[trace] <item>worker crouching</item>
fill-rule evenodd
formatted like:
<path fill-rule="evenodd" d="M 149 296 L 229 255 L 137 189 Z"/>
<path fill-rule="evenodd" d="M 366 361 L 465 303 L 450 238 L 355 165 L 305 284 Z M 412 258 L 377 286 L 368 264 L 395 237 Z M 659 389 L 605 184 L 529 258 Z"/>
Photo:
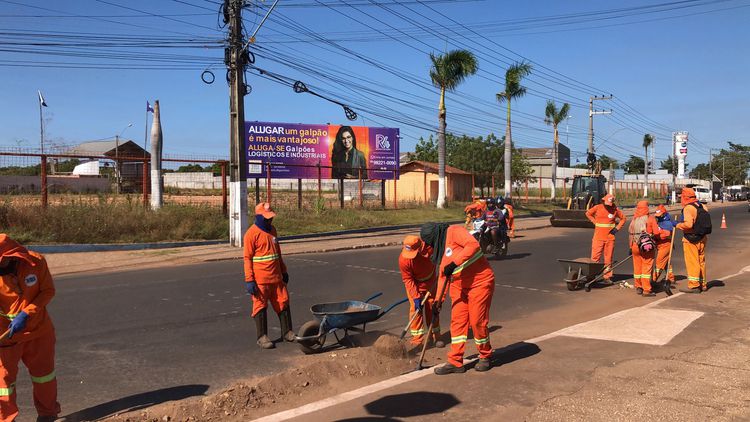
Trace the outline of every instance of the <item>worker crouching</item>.
<path fill-rule="evenodd" d="M 617 208 L 614 195 L 608 194 L 603 198 L 603 202 L 591 208 L 586 213 L 587 218 L 594 224 L 594 234 L 592 239 L 591 260 L 598 263 L 603 255 L 605 266 L 609 268 L 612 265 L 615 240 L 615 234 L 624 226 L 626 219 L 622 211 Z M 612 271 L 607 271 L 604 275 L 604 281 L 611 284 Z"/>
<path fill-rule="evenodd" d="M 431 260 L 439 270 L 437 306 L 438 311 L 443 302 L 446 289 L 449 289 L 451 300 L 451 345 L 448 355 L 448 363 L 435 369 L 435 373 L 439 375 L 464 372 L 463 359 L 469 328 L 472 329 L 475 344 L 479 352 L 479 360 L 475 366 L 476 371 L 488 371 L 491 367 L 492 349 L 488 331 L 489 314 L 494 288 L 494 274 L 477 241 L 460 225 L 450 225 L 443 223 L 426 223 L 421 227 L 420 236 L 423 242 L 432 249 Z"/>
<path fill-rule="evenodd" d="M 0 341 L 0 421 L 5 422 L 15 421 L 19 412 L 16 402 L 16 393 L 15 388 L 19 361 L 23 361 L 31 375 L 34 402 L 38 415 L 37 421 L 53 421 L 60 412 L 60 406 L 57 400 L 57 382 L 55 372 L 55 330 L 46 308 L 56 293 L 46 261 L 42 255 L 29 251 L 5 234 L 0 234 L 0 310 L 2 318 L 0 328 L 4 333 Z"/>
<path fill-rule="evenodd" d="M 244 267 L 246 287 L 247 291 L 252 297 L 252 315 L 255 320 L 257 336 L 257 344 L 264 349 L 271 349 L 275 347 L 274 343 L 268 338 L 267 317 L 267 305 L 269 301 L 279 317 L 283 340 L 291 342 L 296 339 L 292 328 L 289 299 L 287 285 L 289 278 L 286 266 L 283 260 L 276 230 L 272 223 L 275 214 L 268 203 L 259 203 L 255 209 L 255 222 L 246 232 L 243 239 L 244 255 Z"/>
<path fill-rule="evenodd" d="M 434 265 L 430 259 L 430 249 L 422 242 L 418 236 L 410 235 L 404 239 L 402 252 L 399 257 L 399 266 L 406 291 L 410 304 L 410 317 L 412 322 L 410 327 L 411 339 L 412 344 L 417 345 L 422 343 L 424 336 L 429 334 L 429 340 L 433 341 L 436 347 L 445 347 L 444 341 L 439 340 L 440 328 L 438 314 L 434 312 L 434 306 L 437 283 L 437 272 Z M 428 327 L 432 325 L 432 333 L 427 333 Z"/>
<path fill-rule="evenodd" d="M 656 249 L 656 245 L 652 238 L 659 234 L 659 228 L 654 217 L 649 214 L 649 209 L 648 202 L 644 200 L 638 202 L 634 215 L 629 227 L 629 242 L 630 252 L 632 255 L 636 293 L 645 297 L 656 296 L 652 289 L 651 279 Z"/>

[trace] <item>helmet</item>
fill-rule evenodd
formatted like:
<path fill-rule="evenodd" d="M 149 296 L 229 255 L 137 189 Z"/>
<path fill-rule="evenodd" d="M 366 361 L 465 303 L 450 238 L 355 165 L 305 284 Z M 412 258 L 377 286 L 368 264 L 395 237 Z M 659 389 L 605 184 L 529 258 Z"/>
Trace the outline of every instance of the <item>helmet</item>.
<path fill-rule="evenodd" d="M 486 204 L 489 209 L 494 209 L 496 204 L 496 202 L 494 198 L 487 198 L 486 200 Z"/>
<path fill-rule="evenodd" d="M 496 201 L 498 208 L 502 208 L 504 207 L 506 202 L 504 198 L 502 197 L 498 197 L 496 200 Z"/>

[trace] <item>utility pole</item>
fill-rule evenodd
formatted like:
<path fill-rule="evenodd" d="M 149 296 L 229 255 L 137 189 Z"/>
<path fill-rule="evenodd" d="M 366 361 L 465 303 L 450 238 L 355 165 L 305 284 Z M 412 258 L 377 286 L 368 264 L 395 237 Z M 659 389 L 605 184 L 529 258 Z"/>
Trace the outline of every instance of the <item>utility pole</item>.
<path fill-rule="evenodd" d="M 590 104 L 589 117 L 589 136 L 588 153 L 587 162 L 592 164 L 595 160 L 594 141 L 593 116 L 596 115 L 600 115 L 611 114 L 613 110 L 605 110 L 595 111 L 592 103 L 596 100 L 607 100 L 612 99 L 612 95 L 606 96 L 596 96 L 590 97 L 589 106 Z"/>
<path fill-rule="evenodd" d="M 243 0 L 224 0 L 224 7 L 228 18 L 229 32 L 228 45 L 225 54 L 228 70 L 230 89 L 230 208 L 229 212 L 230 236 L 230 244 L 235 247 L 242 247 L 243 236 L 248 227 L 247 180 L 246 138 L 245 134 L 244 97 L 247 91 L 244 79 L 244 73 L 247 62 L 247 56 L 245 52 L 242 31 L 242 12 Z"/>

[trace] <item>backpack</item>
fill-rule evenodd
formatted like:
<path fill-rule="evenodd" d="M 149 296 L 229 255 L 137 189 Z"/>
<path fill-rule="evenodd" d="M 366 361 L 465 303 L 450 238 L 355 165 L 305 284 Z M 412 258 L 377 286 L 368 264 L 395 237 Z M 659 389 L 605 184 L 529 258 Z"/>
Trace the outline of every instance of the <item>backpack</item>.
<path fill-rule="evenodd" d="M 647 254 L 654 251 L 656 245 L 652 237 L 648 233 L 642 232 L 638 238 L 637 244 L 641 254 Z"/>
<path fill-rule="evenodd" d="M 684 236 L 689 242 L 694 243 L 701 241 L 704 237 L 712 232 L 712 225 L 710 215 L 703 207 L 697 204 L 690 204 L 696 207 L 697 211 L 697 215 L 692 228 L 692 233 L 685 233 Z"/>

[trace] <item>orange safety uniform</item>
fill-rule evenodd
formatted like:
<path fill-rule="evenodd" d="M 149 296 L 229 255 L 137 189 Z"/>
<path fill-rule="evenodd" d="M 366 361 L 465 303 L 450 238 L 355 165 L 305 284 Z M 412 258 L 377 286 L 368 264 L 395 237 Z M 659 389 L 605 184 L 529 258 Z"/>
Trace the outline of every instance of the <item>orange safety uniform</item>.
<path fill-rule="evenodd" d="M 707 236 L 704 236 L 700 241 L 693 243 L 688 240 L 684 237 L 682 241 L 684 256 L 688 279 L 688 288 L 701 288 L 705 290 L 707 286 L 705 254 L 705 250 L 707 242 Z M 687 188 L 683 188 L 682 195 L 682 200 L 684 221 L 676 226 L 685 233 L 691 233 L 698 213 L 696 206 L 702 206 L 696 199 L 693 189 Z"/>
<path fill-rule="evenodd" d="M 670 258 L 670 249 L 672 245 L 672 231 L 661 228 L 659 228 L 659 234 L 655 238 L 657 247 L 655 267 L 655 271 L 652 279 L 655 280 L 660 276 L 661 272 L 667 270 L 667 274 L 666 278 L 670 283 L 674 283 L 675 279 L 671 263 L 669 262 Z M 666 209 L 662 204 L 657 211 L 657 215 L 665 214 L 667 213 Z M 668 264 L 670 268 L 666 268 Z"/>
<path fill-rule="evenodd" d="M 252 297 L 253 304 L 252 317 L 266 307 L 269 300 L 275 312 L 279 313 L 289 306 L 289 298 L 287 289 L 281 274 L 287 273 L 287 269 L 282 257 L 280 246 L 277 239 L 276 229 L 272 228 L 271 233 L 267 233 L 253 224 L 244 235 L 244 260 L 245 282 L 256 281 L 258 289 Z"/>
<path fill-rule="evenodd" d="M 508 233 L 511 238 L 515 238 L 514 229 L 515 229 L 514 222 L 514 218 L 513 207 L 511 204 L 507 203 L 505 204 L 505 208 L 507 211 L 507 222 L 509 231 Z"/>
<path fill-rule="evenodd" d="M 415 256 L 410 259 L 403 256 L 403 254 L 399 255 L 399 266 L 410 305 L 409 318 L 414 317 L 414 299 L 419 298 L 423 299 L 429 290 L 431 296 L 421 303 L 426 315 L 426 322 L 423 318 L 421 310 L 409 326 L 413 344 L 421 344 L 433 317 L 433 310 L 436 291 L 437 273 L 424 245 Z M 439 318 L 434 321 L 431 338 L 436 341 L 440 334 Z"/>
<path fill-rule="evenodd" d="M 605 266 L 612 265 L 615 240 L 615 236 L 609 232 L 615 227 L 618 231 L 624 226 L 626 219 L 623 213 L 615 205 L 607 206 L 603 204 L 598 204 L 587 211 L 586 216 L 595 226 L 592 240 L 591 259 L 598 263 L 603 254 Z M 613 273 L 610 271 L 604 274 L 605 279 L 611 278 Z M 606 195 L 605 199 L 610 196 L 612 195 Z"/>
<path fill-rule="evenodd" d="M 0 421 L 5 422 L 15 421 L 18 414 L 15 387 L 19 361 L 23 361 L 32 378 L 34 403 L 39 416 L 54 417 L 60 413 L 60 406 L 57 400 L 57 384 L 54 361 L 55 355 L 55 331 L 46 307 L 55 295 L 55 289 L 46 261 L 42 255 L 28 250 L 4 234 L 0 234 L 0 259 L 14 258 L 17 262 L 15 272 L 0 276 L 0 329 L 3 333 L 8 329 L 11 321 L 22 311 L 28 314 L 27 322 L 23 330 L 13 334 L 12 338 L 0 341 Z"/>
<path fill-rule="evenodd" d="M 648 214 L 648 205 L 646 201 L 641 201 L 639 203 L 630 226 L 630 246 L 632 255 L 633 265 L 634 283 L 636 288 L 642 288 L 644 293 L 648 293 L 652 291 L 651 280 L 654 263 L 655 250 L 646 253 L 642 253 L 639 248 L 637 240 L 640 234 L 644 232 L 653 236 L 659 234 L 660 230 L 655 218 Z M 640 219 L 645 219 L 645 225 L 643 231 L 634 231 L 633 226 L 638 223 Z"/>
<path fill-rule="evenodd" d="M 466 206 L 464 210 L 466 217 L 465 226 L 467 229 L 471 229 L 471 224 L 474 219 L 481 217 L 486 209 L 486 204 L 484 200 L 477 200 Z"/>
<path fill-rule="evenodd" d="M 492 352 L 488 328 L 490 308 L 495 285 L 494 280 L 494 273 L 482 252 L 479 244 L 461 225 L 452 225 L 447 228 L 444 254 L 442 258 L 439 273 L 439 292 L 444 291 L 443 287 L 446 282 L 444 268 L 452 262 L 459 266 L 453 271 L 450 287 L 450 295 L 452 303 L 451 314 L 451 347 L 448 353 L 448 362 L 455 366 L 463 366 L 463 358 L 469 327 L 471 327 L 480 358 L 490 359 Z"/>

